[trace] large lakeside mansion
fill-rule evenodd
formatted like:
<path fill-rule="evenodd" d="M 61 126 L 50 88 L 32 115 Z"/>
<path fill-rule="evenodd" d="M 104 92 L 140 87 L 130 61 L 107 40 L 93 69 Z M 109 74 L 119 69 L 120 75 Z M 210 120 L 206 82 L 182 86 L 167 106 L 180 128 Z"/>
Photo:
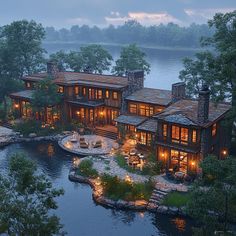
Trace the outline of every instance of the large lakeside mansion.
<path fill-rule="evenodd" d="M 228 153 L 229 143 L 229 139 L 223 124 L 225 118 L 231 107 L 229 104 L 223 103 L 216 104 L 210 101 L 210 92 L 207 86 L 203 86 L 198 98 L 194 100 L 186 97 L 184 83 L 173 83 L 171 91 L 144 87 L 144 73 L 141 71 L 132 71 L 125 77 L 84 73 L 66 72 L 60 72 L 54 62 L 47 63 L 47 72 L 26 76 L 21 79 L 25 82 L 25 90 L 11 94 L 10 96 L 13 100 L 13 108 L 19 110 L 21 118 L 32 117 L 32 111 L 29 105 L 31 101 L 34 87 L 36 83 L 50 76 L 58 87 L 58 92 L 64 94 L 63 99 L 63 104 L 58 107 L 57 112 L 51 107 L 47 108 L 45 123 L 52 123 L 61 119 L 62 114 L 68 121 L 77 120 L 85 125 L 94 129 L 98 134 L 115 138 L 119 137 L 121 129 L 133 136 L 139 146 L 146 149 L 153 147 L 156 151 L 157 160 L 162 160 L 169 169 L 178 166 L 179 171 L 188 172 L 197 172 L 199 161 L 207 155 L 212 154 L 216 155 L 220 158 L 224 158 Z M 38 119 L 42 119 L 38 113 L 33 115 Z"/>

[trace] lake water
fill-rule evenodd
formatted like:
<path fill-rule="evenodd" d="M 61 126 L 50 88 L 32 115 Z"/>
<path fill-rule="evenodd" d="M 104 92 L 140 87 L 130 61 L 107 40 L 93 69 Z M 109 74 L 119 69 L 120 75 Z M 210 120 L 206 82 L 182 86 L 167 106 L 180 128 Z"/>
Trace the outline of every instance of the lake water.
<path fill-rule="evenodd" d="M 56 211 L 56 213 L 61 219 L 61 221 L 64 225 L 64 230 L 67 231 L 69 236 L 154 236 L 169 235 L 171 236 L 186 235 L 191 235 L 191 227 L 192 225 L 190 221 L 181 217 L 170 217 L 170 216 L 145 212 L 137 212 L 116 210 L 100 206 L 95 203 L 92 198 L 91 189 L 88 185 L 70 182 L 68 179 L 69 168 L 71 167 L 73 156 L 63 151 L 54 143 L 29 143 L 25 144 L 13 144 L 0 150 L 0 163 L 1 173 L 7 170 L 9 158 L 13 152 L 24 152 L 28 157 L 36 162 L 39 169 L 42 172 L 50 179 L 55 187 L 62 187 L 65 191 L 65 195 L 57 199 L 59 207 Z"/>
<path fill-rule="evenodd" d="M 172 50 L 162 49 L 151 49 L 143 48 L 142 50 L 147 54 L 146 60 L 151 64 L 151 72 L 146 76 L 145 83 L 146 87 L 167 89 L 171 89 L 171 84 L 179 81 L 178 77 L 179 75 L 179 71 L 183 69 L 183 65 L 182 60 L 186 57 L 193 58 L 196 51 L 190 50 L 178 50 L 170 49 Z M 50 54 L 60 50 L 66 50 L 64 51 L 75 50 L 79 50 L 81 45 L 77 44 L 65 44 L 61 43 L 59 44 L 43 44 L 44 47 L 48 52 Z M 119 56 L 120 51 L 121 47 L 108 46 L 104 46 L 111 54 L 115 61 Z"/>

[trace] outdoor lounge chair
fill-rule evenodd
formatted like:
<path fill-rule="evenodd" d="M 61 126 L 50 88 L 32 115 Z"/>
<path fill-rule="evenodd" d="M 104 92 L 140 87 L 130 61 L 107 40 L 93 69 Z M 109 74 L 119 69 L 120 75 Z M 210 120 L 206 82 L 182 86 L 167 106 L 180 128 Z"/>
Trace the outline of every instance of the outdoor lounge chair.
<path fill-rule="evenodd" d="M 93 147 L 94 148 L 101 148 L 102 147 L 102 143 L 101 140 L 100 140 L 96 141 L 96 142 Z"/>
<path fill-rule="evenodd" d="M 89 146 L 87 142 L 86 143 L 84 139 L 83 139 L 81 140 L 80 141 L 80 148 L 88 148 Z"/>

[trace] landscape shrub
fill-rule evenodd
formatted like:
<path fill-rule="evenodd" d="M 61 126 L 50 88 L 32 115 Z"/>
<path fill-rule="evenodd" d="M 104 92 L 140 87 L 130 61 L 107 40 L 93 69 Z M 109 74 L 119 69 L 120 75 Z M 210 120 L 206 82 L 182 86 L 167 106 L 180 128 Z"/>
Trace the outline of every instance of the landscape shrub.
<path fill-rule="evenodd" d="M 96 169 L 93 169 L 93 162 L 90 160 L 82 160 L 78 167 L 77 174 L 87 177 L 94 178 L 98 177 L 98 173 Z"/>
<path fill-rule="evenodd" d="M 150 197 L 154 187 L 154 185 L 152 181 L 148 181 L 144 183 L 134 183 L 130 181 L 121 180 L 116 176 L 111 176 L 107 174 L 103 174 L 101 178 L 105 196 L 111 199 L 115 200 L 119 200 L 119 199 L 128 201 L 141 200 L 149 200 Z"/>

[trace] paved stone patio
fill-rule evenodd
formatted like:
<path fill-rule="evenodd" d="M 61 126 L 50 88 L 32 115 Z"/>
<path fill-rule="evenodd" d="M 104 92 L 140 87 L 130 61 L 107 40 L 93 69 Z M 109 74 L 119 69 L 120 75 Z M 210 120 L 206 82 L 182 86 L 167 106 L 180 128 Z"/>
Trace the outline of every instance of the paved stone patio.
<path fill-rule="evenodd" d="M 106 173 L 113 176 L 117 176 L 121 179 L 125 179 L 127 175 L 131 177 L 132 181 L 137 182 L 144 182 L 149 180 L 150 176 L 139 175 L 134 173 L 131 173 L 120 167 L 118 165 L 115 159 L 112 155 L 105 155 L 107 156 L 95 157 L 86 157 L 86 159 L 92 159 L 93 161 L 93 166 L 98 172 L 100 174 Z M 188 191 L 188 187 L 186 185 L 173 183 L 164 178 L 164 175 L 157 175 L 152 177 L 152 178 L 155 182 L 157 188 L 162 189 L 168 191 L 174 190 L 181 191 L 185 192 Z"/>
<path fill-rule="evenodd" d="M 77 136 L 77 141 L 75 142 L 71 142 L 72 138 L 73 140 L 73 135 L 71 135 L 64 138 L 58 142 L 59 146 L 65 150 L 74 154 L 76 154 L 86 156 L 90 155 L 91 156 L 110 154 L 113 148 L 118 148 L 117 144 L 114 140 L 100 136 L 96 135 L 87 135 Z M 80 137 L 83 137 L 88 144 L 90 146 L 87 148 L 80 148 L 80 143 L 79 141 Z M 102 147 L 100 148 L 93 148 L 93 144 L 97 142 L 95 141 L 99 141 L 100 139 L 102 143 Z"/>

